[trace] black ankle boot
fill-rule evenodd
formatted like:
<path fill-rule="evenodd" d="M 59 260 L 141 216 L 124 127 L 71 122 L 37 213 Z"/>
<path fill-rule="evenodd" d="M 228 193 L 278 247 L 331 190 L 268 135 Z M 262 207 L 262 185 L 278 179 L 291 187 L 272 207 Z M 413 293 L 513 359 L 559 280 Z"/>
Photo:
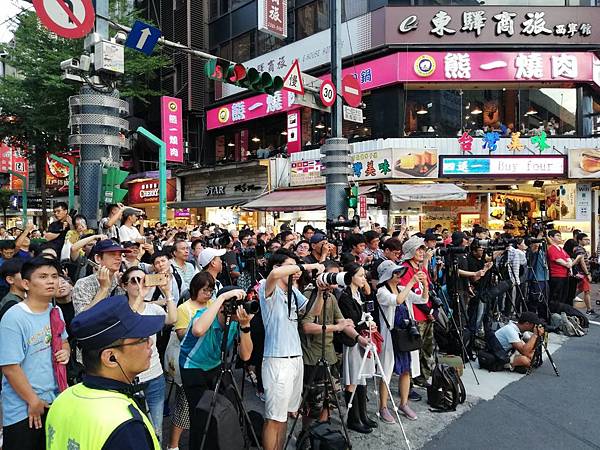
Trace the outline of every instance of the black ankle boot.
<path fill-rule="evenodd" d="M 377 428 L 378 424 L 367 416 L 367 390 L 365 385 L 357 385 L 355 397 L 357 399 L 355 403 L 358 407 L 359 415 L 361 422 L 365 425 L 371 428 Z"/>
<path fill-rule="evenodd" d="M 349 409 L 348 415 L 347 424 L 348 429 L 361 433 L 366 434 L 371 433 L 372 429 L 361 422 L 359 412 L 357 395 L 355 394 L 353 407 Z M 352 397 L 352 392 L 344 391 L 345 400 L 347 406 L 349 403 L 351 395 Z"/>

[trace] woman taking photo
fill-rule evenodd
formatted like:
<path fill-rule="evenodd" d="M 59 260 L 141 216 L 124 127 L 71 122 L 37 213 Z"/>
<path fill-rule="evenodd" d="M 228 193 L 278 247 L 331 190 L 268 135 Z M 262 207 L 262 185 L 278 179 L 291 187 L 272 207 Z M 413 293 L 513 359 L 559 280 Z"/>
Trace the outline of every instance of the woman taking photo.
<path fill-rule="evenodd" d="M 143 302 L 149 288 L 145 286 L 145 274 L 139 267 L 131 267 L 124 272 L 121 278 L 121 283 L 133 311 L 141 315 L 156 315 L 165 316 L 165 326 L 175 323 L 177 319 L 177 307 L 171 295 L 171 278 L 167 279 L 166 286 L 161 286 L 166 297 L 154 302 Z M 138 376 L 140 383 L 145 385 L 143 390 L 153 426 L 160 442 L 161 438 L 166 385 L 162 367 L 156 345 L 156 337 L 152 336 L 152 350 L 150 367 Z M 166 312 L 162 307 L 166 305 Z"/>
<path fill-rule="evenodd" d="M 417 415 L 408 405 L 408 399 L 410 390 L 411 372 L 413 377 L 420 375 L 419 356 L 418 350 L 411 352 L 394 352 L 391 335 L 390 327 L 402 329 L 407 328 L 407 321 L 413 318 L 411 313 L 413 304 L 422 304 L 427 303 L 429 297 L 427 280 L 424 272 L 418 272 L 411 278 L 406 287 L 399 286 L 400 279 L 407 272 L 407 267 L 398 266 L 393 261 L 385 260 L 378 266 L 379 283 L 377 293 L 377 301 L 381 309 L 383 345 L 380 355 L 381 361 L 388 385 L 391 381 L 392 371 L 399 375 L 400 410 L 409 420 L 417 420 Z M 379 409 L 381 420 L 386 423 L 396 423 L 387 406 L 388 398 L 388 392 L 383 380 L 381 380 L 379 389 L 380 401 Z M 411 291 L 412 287 L 420 282 L 424 285 L 423 295 L 418 295 Z"/>
<path fill-rule="evenodd" d="M 370 433 L 374 427 L 378 424 L 367 416 L 366 395 L 366 376 L 372 377 L 375 373 L 375 358 L 371 355 L 366 361 L 361 374 L 359 372 L 365 352 L 364 348 L 369 344 L 370 331 L 376 332 L 377 328 L 373 323 L 369 331 L 369 326 L 365 321 L 366 310 L 365 306 L 370 290 L 363 267 L 356 263 L 351 263 L 345 267 L 344 283 L 346 287 L 342 292 L 338 301 L 340 310 L 345 318 L 352 320 L 358 333 L 352 346 L 343 344 L 343 379 L 345 386 L 344 393 L 347 405 L 352 395 L 356 390 L 353 407 L 349 409 L 347 424 L 349 429 L 362 433 Z"/>

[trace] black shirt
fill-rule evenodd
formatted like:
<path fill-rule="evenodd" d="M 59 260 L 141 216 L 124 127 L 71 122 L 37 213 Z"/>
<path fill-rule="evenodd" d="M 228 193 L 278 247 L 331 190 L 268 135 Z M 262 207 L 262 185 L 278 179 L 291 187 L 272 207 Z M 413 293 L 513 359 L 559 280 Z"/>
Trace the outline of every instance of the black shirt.
<path fill-rule="evenodd" d="M 477 272 L 483 269 L 485 264 L 484 258 L 479 259 L 475 258 L 471 253 L 467 257 L 467 270 L 471 272 Z M 476 289 L 479 287 L 481 280 L 477 280 L 472 282 Z"/>
<path fill-rule="evenodd" d="M 70 229 L 67 225 L 66 229 L 63 222 L 57 221 L 53 221 L 48 227 L 48 232 L 60 235 L 57 238 L 49 242 L 56 251 L 60 259 L 61 252 L 65 241 L 66 235 Z"/>
<path fill-rule="evenodd" d="M 67 333 L 71 338 L 71 332 L 70 325 L 75 315 L 74 307 L 72 301 L 67 302 L 69 303 L 60 303 L 56 302 L 57 306 L 61 309 L 66 326 Z"/>
<path fill-rule="evenodd" d="M 109 437 L 102 448 L 102 450 L 154 450 L 152 438 L 143 421 L 134 417 L 120 425 Z M 114 380 L 96 376 L 85 375 L 83 383 L 87 388 L 120 392 L 125 394 L 131 387 L 130 385 Z"/>

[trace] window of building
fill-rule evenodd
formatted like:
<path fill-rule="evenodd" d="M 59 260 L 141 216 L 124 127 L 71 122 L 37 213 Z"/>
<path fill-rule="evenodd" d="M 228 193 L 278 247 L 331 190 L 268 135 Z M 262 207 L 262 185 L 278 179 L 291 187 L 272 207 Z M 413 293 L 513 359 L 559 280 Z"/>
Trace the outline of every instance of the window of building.
<path fill-rule="evenodd" d="M 329 0 L 317 0 L 296 10 L 296 40 L 299 40 L 329 28 Z"/>
<path fill-rule="evenodd" d="M 244 34 L 232 40 L 232 60 L 238 62 L 243 62 L 253 58 L 256 54 L 255 47 L 254 31 Z"/>
<path fill-rule="evenodd" d="M 258 55 L 262 55 L 269 52 L 273 51 L 286 45 L 286 41 L 277 37 L 268 34 L 263 32 L 258 32 L 257 37 L 257 47 Z"/>
<path fill-rule="evenodd" d="M 342 21 L 344 22 L 369 12 L 369 4 L 368 0 L 342 0 Z"/>
<path fill-rule="evenodd" d="M 209 18 L 212 19 L 219 17 L 219 12 L 218 8 L 219 4 L 219 0 L 210 0 L 209 3 Z"/>
<path fill-rule="evenodd" d="M 568 6 L 584 6 L 584 3 L 588 7 L 590 2 L 594 2 L 597 0 L 485 0 L 485 6 Z M 467 3 L 463 0 L 410 0 L 411 4 L 415 6 L 463 6 Z M 389 4 L 395 4 L 400 3 L 407 4 L 406 0 L 395 1 L 391 0 Z M 473 3 L 477 6 L 477 2 Z"/>
<path fill-rule="evenodd" d="M 544 88 L 517 90 L 507 89 L 485 90 L 415 90 L 407 91 L 406 99 L 404 135 L 415 137 L 457 137 L 465 131 L 474 136 L 481 136 L 488 131 L 497 131 L 503 136 L 510 136 L 511 132 L 520 131 L 523 136 L 537 135 L 540 131 L 546 131 L 548 135 L 558 135 L 567 136 L 576 134 L 576 89 Z"/>

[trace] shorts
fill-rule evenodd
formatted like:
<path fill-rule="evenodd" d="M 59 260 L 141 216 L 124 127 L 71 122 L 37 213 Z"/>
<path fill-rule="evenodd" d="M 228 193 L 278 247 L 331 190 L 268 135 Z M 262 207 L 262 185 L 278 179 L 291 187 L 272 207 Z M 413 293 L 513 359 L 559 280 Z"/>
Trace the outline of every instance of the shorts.
<path fill-rule="evenodd" d="M 303 383 L 303 374 L 304 370 L 302 356 L 293 358 L 282 358 L 268 357 L 263 359 L 262 372 L 265 400 L 265 418 L 281 422 L 287 422 L 288 412 L 295 412 L 300 408 Z"/>
<path fill-rule="evenodd" d="M 588 278 L 587 277 L 583 277 L 578 284 L 578 291 L 581 292 L 590 292 L 591 288 L 591 286 Z"/>
<path fill-rule="evenodd" d="M 331 387 L 327 384 L 328 388 L 327 390 L 328 394 L 326 398 L 325 393 L 325 389 L 327 376 L 327 372 L 323 366 L 316 366 L 304 365 L 304 389 L 310 390 L 306 396 L 306 402 L 301 415 L 315 419 L 319 418 L 321 410 L 325 407 L 332 409 L 335 404 L 334 395 L 341 393 L 341 387 L 339 383 L 339 377 L 337 369 L 335 365 L 331 365 L 330 368 L 334 385 L 334 392 L 331 391 Z M 309 378 L 314 369 L 318 370 L 310 385 L 308 385 Z"/>

